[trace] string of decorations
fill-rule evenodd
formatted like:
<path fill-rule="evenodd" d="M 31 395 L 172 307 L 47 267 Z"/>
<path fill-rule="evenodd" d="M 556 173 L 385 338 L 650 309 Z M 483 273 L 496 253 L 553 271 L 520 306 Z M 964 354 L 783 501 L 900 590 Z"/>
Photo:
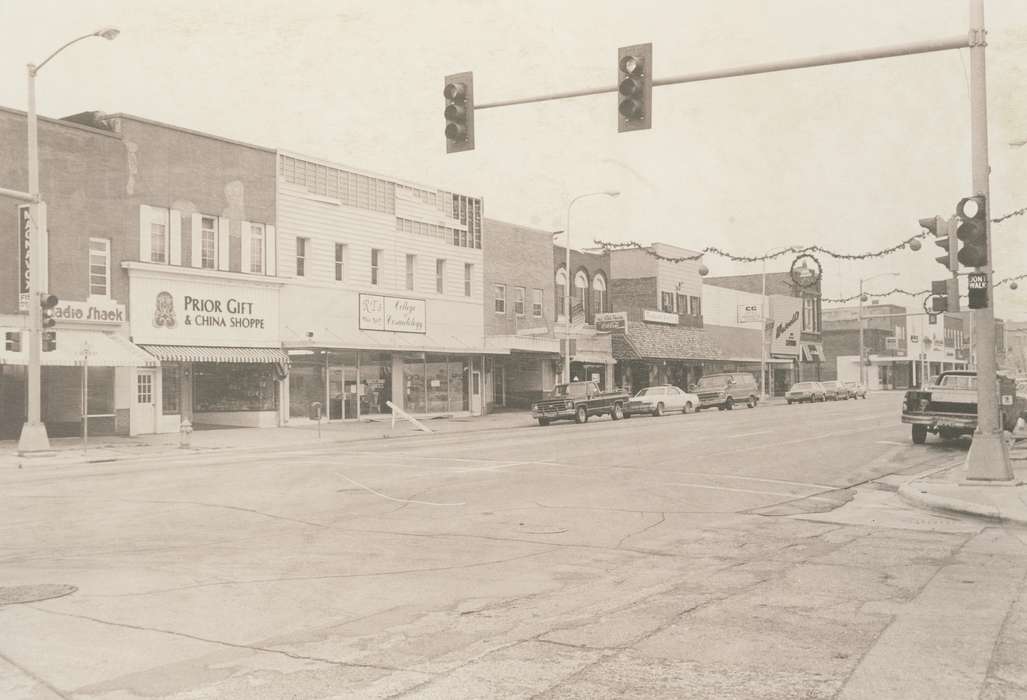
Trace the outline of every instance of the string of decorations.
<path fill-rule="evenodd" d="M 863 296 L 870 298 L 881 298 L 893 295 L 903 295 L 911 297 L 916 297 L 933 294 L 930 290 L 921 290 L 916 292 L 912 292 L 901 288 L 894 288 L 888 291 L 875 293 L 864 292 Z M 1007 283 L 1012 291 L 1018 289 L 1018 280 L 1027 279 L 1027 273 L 1015 276 L 1007 277 L 993 283 L 991 287 L 996 288 Z M 859 299 L 860 294 L 855 294 L 848 297 L 840 298 L 832 298 L 822 297 L 821 301 L 825 303 L 847 303 Z M 961 297 L 966 298 L 965 294 Z"/>
<path fill-rule="evenodd" d="M 1027 206 L 1000 217 L 991 219 L 991 223 L 1000 223 L 1004 221 L 1013 217 L 1022 215 L 1027 213 Z"/>
<path fill-rule="evenodd" d="M 635 241 L 613 242 L 594 239 L 594 244 L 605 251 L 632 249 L 642 250 L 660 261 L 675 263 L 699 261 L 704 255 L 715 255 L 739 263 L 749 263 L 762 262 L 788 255 L 804 255 L 820 253 L 839 260 L 859 260 L 882 257 L 906 248 L 916 252 L 922 247 L 920 240 L 930 235 L 926 230 L 892 246 L 876 251 L 861 253 L 842 253 L 818 245 L 802 246 L 793 246 L 769 253 L 755 256 L 738 255 L 714 246 L 708 246 L 693 255 L 679 256 L 665 256 L 646 246 Z"/>

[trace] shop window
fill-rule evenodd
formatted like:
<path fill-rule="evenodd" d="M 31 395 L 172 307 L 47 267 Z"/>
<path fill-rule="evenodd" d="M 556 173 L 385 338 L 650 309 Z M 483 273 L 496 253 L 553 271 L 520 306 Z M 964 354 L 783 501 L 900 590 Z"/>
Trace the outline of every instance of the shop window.
<path fill-rule="evenodd" d="M 153 403 L 153 375 L 147 373 L 137 375 L 137 404 L 149 404 Z"/>
<path fill-rule="evenodd" d="M 89 292 L 91 296 L 110 297 L 110 239 L 89 238 Z"/>
<path fill-rule="evenodd" d="M 698 317 L 702 315 L 701 304 L 701 297 L 695 296 L 689 297 L 690 301 L 690 309 L 689 313 L 694 316 Z"/>
<path fill-rule="evenodd" d="M 180 398 L 180 385 L 181 369 L 176 366 L 166 366 L 161 368 L 162 378 L 162 411 L 164 415 L 172 415 L 181 413 Z"/>
<path fill-rule="evenodd" d="M 194 377 L 194 410 L 198 412 L 269 411 L 277 408 L 277 395 L 273 370 L 270 364 L 227 364 L 204 363 L 193 365 Z"/>
<path fill-rule="evenodd" d="M 335 273 L 335 280 L 340 282 L 345 281 L 345 266 L 346 248 L 345 244 L 337 243 L 335 245 L 334 269 Z"/>
<path fill-rule="evenodd" d="M 445 290 L 445 259 L 436 259 L 436 292 L 439 294 L 444 294 Z"/>
<path fill-rule="evenodd" d="M 415 278 L 416 256 L 411 254 L 406 254 L 406 290 L 413 290 L 415 285 Z"/>
<path fill-rule="evenodd" d="M 494 311 L 498 314 L 506 314 L 506 287 L 502 284 L 496 284 L 494 287 Z"/>
<path fill-rule="evenodd" d="M 593 296 L 593 313 L 603 313 L 606 309 L 606 292 L 607 288 L 605 278 L 601 275 L 597 275 L 593 280 L 592 286 Z"/>
<path fill-rule="evenodd" d="M 208 269 L 216 269 L 217 263 L 217 220 L 213 217 L 201 216 L 200 247 L 200 257 L 201 255 L 200 267 Z"/>
<path fill-rule="evenodd" d="M 543 289 L 533 289 L 532 313 L 534 317 L 541 318 L 543 314 Z"/>
<path fill-rule="evenodd" d="M 473 265 L 469 263 L 465 263 L 464 268 L 464 295 L 468 297 L 472 296 L 472 287 Z"/>
<path fill-rule="evenodd" d="M 305 277 L 306 262 L 308 251 L 308 247 L 309 239 L 302 237 L 296 237 L 296 277 Z"/>
<path fill-rule="evenodd" d="M 523 316 L 525 312 L 525 288 L 521 287 L 515 287 L 514 292 L 514 312 L 516 316 Z"/>
<path fill-rule="evenodd" d="M 264 249 L 264 229 L 263 225 L 252 224 L 250 228 L 250 272 L 255 273 L 263 273 Z"/>
<path fill-rule="evenodd" d="M 383 272 L 382 268 L 384 255 L 384 251 L 380 249 L 371 249 L 371 284 L 378 287 L 382 282 L 382 276 Z"/>
<path fill-rule="evenodd" d="M 661 305 L 660 310 L 667 313 L 674 313 L 674 294 L 671 292 L 661 292 Z"/>

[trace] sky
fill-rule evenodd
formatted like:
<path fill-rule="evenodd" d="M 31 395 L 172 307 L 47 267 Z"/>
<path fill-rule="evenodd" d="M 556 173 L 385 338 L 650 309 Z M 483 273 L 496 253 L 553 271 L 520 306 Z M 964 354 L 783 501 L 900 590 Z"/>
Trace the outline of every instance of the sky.
<path fill-rule="evenodd" d="M 603 241 L 664 242 L 695 250 L 713 246 L 746 256 L 790 245 L 820 245 L 842 253 L 884 249 L 919 232 L 918 218 L 953 214 L 958 199 L 971 194 L 969 50 L 962 50 L 654 88 L 651 130 L 618 134 L 613 94 L 477 111 L 475 151 L 445 154 L 442 86 L 445 74 L 473 70 L 477 103 L 615 84 L 617 47 L 652 41 L 655 78 L 967 34 L 969 0 L 681 0 L 614 2 L 606 0 L 405 0 L 65 0 L 3 0 L 0 4 L 0 105 L 26 109 L 25 63 L 38 62 L 69 39 L 111 24 L 123 32 L 113 43 L 95 38 L 75 44 L 43 69 L 37 81 L 38 113 L 56 118 L 87 110 L 123 112 L 484 198 L 486 216 L 546 230 L 567 230 L 567 205 L 575 195 L 600 190 L 620 190 L 621 197 L 583 199 L 573 208 L 572 247 Z M 1027 206 L 1027 146 L 1010 145 L 1027 139 L 1027 1 L 986 0 L 989 131 L 993 217 Z M 922 249 L 853 263 L 822 256 L 826 297 L 851 296 L 862 278 L 894 272 L 865 283 L 867 291 L 927 288 L 946 273 L 933 259 L 941 250 L 929 244 Z M 1027 215 L 992 226 L 996 279 L 1027 273 Z M 1027 321 L 1027 279 L 1016 292 L 1004 287 L 996 295 L 996 316 Z M 705 260 L 713 275 L 760 272 L 760 264 L 738 264 L 710 255 Z M 767 271 L 787 270 L 790 258 L 768 262 Z M 911 309 L 920 302 L 894 297 Z"/>

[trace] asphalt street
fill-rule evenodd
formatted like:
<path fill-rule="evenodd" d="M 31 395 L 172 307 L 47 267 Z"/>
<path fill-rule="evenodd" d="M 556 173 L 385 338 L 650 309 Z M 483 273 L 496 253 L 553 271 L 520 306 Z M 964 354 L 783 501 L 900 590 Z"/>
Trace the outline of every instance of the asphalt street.
<path fill-rule="evenodd" d="M 1027 568 L 1027 534 L 1019 530 L 916 510 L 902 503 L 894 492 L 901 481 L 964 459 L 966 442 L 913 445 L 899 418 L 899 395 L 887 394 L 860 401 L 752 409 L 535 426 L 526 413 L 523 428 L 334 445 L 229 452 L 209 457 L 83 465 L 36 473 L 29 467 L 0 475 L 0 587 L 75 586 L 68 596 L 0 606 L 0 698 L 330 698 L 401 697 L 992 698 L 1027 696 L 1027 606 L 1020 600 Z"/>

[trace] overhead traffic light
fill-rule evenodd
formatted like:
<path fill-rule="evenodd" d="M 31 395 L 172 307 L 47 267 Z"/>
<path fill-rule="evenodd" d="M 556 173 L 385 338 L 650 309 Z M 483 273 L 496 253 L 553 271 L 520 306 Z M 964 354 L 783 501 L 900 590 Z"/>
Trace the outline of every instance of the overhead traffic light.
<path fill-rule="evenodd" d="M 447 153 L 474 150 L 474 117 L 473 76 L 471 72 L 465 72 L 447 76 L 445 80 L 444 95 L 446 103 L 444 114 L 446 121 L 445 133 Z"/>
<path fill-rule="evenodd" d="M 958 250 L 958 242 L 956 238 L 956 229 L 953 221 L 947 221 L 940 216 L 921 218 L 918 223 L 934 237 L 934 244 L 945 250 L 944 254 L 934 259 L 952 272 L 958 272 L 957 254 Z"/>
<path fill-rule="evenodd" d="M 54 295 L 46 293 L 40 294 L 41 318 L 41 327 L 45 329 L 54 327 L 56 321 L 53 316 L 53 308 L 59 303 L 59 299 Z"/>
<path fill-rule="evenodd" d="M 982 195 L 976 195 L 971 197 L 964 198 L 957 204 L 956 215 L 960 221 L 956 234 L 958 239 L 963 242 L 963 247 L 958 251 L 957 258 L 959 263 L 968 267 L 984 267 L 988 265 L 988 247 L 987 214 L 986 198 Z"/>
<path fill-rule="evenodd" d="M 55 351 L 57 348 L 57 340 L 56 331 L 50 330 L 43 330 L 41 340 L 42 351 L 45 352 Z"/>
<path fill-rule="evenodd" d="M 5 333 L 5 348 L 7 352 L 12 352 L 21 353 L 21 331 L 9 331 Z"/>
<path fill-rule="evenodd" d="M 648 43 L 620 48 L 618 54 L 618 132 L 651 128 L 652 62 L 652 44 Z"/>

